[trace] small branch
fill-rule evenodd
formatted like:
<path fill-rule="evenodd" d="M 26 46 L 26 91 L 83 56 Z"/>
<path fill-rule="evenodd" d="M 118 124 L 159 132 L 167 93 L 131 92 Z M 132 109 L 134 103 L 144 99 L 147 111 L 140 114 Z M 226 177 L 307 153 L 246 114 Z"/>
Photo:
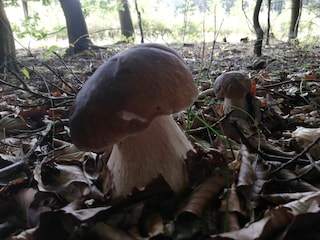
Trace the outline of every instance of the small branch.
<path fill-rule="evenodd" d="M 305 148 L 297 155 L 293 158 L 276 169 L 271 173 L 275 173 L 279 171 L 284 168 L 284 167 L 289 165 L 293 163 L 295 161 L 300 157 L 307 153 L 308 153 L 308 151 L 320 141 L 320 134 L 316 139 Z"/>
<path fill-rule="evenodd" d="M 22 170 L 26 171 L 29 176 L 29 168 L 26 166 L 30 164 L 29 159 L 30 157 L 40 145 L 43 141 L 50 131 L 52 127 L 52 123 L 49 123 L 44 130 L 43 130 L 37 133 L 40 135 L 40 136 L 36 143 L 29 150 L 22 159 L 10 165 L 0 169 L 0 179 L 6 179 L 21 171 Z"/>
<path fill-rule="evenodd" d="M 57 77 L 58 77 L 60 81 L 66 85 L 66 86 L 72 90 L 72 92 L 76 94 L 78 92 L 72 87 L 74 86 L 72 86 L 63 79 L 60 74 L 59 74 L 47 64 L 45 63 L 41 63 L 45 66 Z M 67 94 L 71 94 L 68 92 L 67 92 L 54 84 L 50 81 L 48 81 L 51 85 L 58 89 L 58 90 Z M 33 72 L 35 72 L 40 76 L 42 76 L 40 77 L 44 79 L 43 80 L 47 81 L 41 74 L 35 71 Z"/>
<path fill-rule="evenodd" d="M 283 162 L 286 164 L 287 162 L 292 160 L 293 159 L 286 157 L 288 156 L 281 156 L 281 157 L 274 155 L 267 154 L 261 151 L 250 142 L 247 138 L 240 130 L 237 124 L 235 122 L 230 124 L 232 124 L 232 125 L 240 136 L 242 142 L 252 151 L 256 153 L 262 158 L 269 161 L 274 161 Z M 296 160 L 299 161 L 300 164 L 305 164 L 308 162 L 305 160 L 299 158 L 302 156 L 295 156 Z"/>
<path fill-rule="evenodd" d="M 79 79 L 74 73 L 66 64 L 65 62 L 58 53 L 54 52 L 53 52 L 59 59 L 67 70 L 70 72 L 77 81 L 78 83 L 82 84 L 84 83 L 79 80 Z"/>
<path fill-rule="evenodd" d="M 47 99 L 50 99 L 50 96 L 45 95 L 38 93 L 35 92 L 31 90 L 27 87 L 28 88 L 20 87 L 18 86 L 5 81 L 1 79 L 0 78 L 0 83 L 4 84 L 5 85 L 9 86 L 13 88 L 25 91 L 30 93 L 36 96 Z"/>
<path fill-rule="evenodd" d="M 320 172 L 320 167 L 314 160 L 310 153 L 306 153 L 306 155 L 312 166 L 314 168 L 319 172 Z"/>

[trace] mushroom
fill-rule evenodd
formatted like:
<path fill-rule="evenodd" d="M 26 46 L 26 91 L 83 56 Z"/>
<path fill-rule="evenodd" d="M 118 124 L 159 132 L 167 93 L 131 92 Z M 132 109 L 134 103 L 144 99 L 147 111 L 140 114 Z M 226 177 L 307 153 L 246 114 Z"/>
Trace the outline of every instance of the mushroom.
<path fill-rule="evenodd" d="M 240 72 L 235 71 L 231 71 L 222 74 L 215 80 L 214 85 L 214 89 L 216 96 L 220 98 L 224 98 L 224 104 L 223 106 L 224 114 L 228 114 L 233 110 L 232 116 L 237 117 L 241 117 L 245 116 L 245 112 L 249 112 L 250 109 L 247 98 L 247 94 L 250 94 L 251 82 L 249 78 L 244 74 Z"/>
<path fill-rule="evenodd" d="M 170 114 L 179 112 L 193 103 L 198 94 L 193 77 L 180 56 L 173 50 L 163 45 L 155 44 L 140 44 L 117 54 L 101 65 L 85 83 L 77 95 L 70 113 L 70 131 L 73 143 L 81 150 L 101 152 L 113 146 L 107 165 L 110 170 L 113 181 L 112 197 L 131 194 L 133 188 L 143 188 L 154 179 L 162 175 L 174 192 L 178 192 L 188 185 L 188 179 L 184 162 L 187 152 L 194 148 Z"/>

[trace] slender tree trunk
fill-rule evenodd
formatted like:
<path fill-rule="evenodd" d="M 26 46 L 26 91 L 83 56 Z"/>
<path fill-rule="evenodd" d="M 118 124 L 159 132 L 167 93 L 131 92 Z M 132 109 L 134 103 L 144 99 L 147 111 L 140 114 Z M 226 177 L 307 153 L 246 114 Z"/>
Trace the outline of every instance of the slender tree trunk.
<path fill-rule="evenodd" d="M 121 28 L 121 34 L 128 39 L 128 38 L 132 38 L 134 33 L 134 29 L 133 26 L 130 12 L 128 2 L 127 0 L 122 0 L 123 9 L 122 9 L 118 11 L 119 15 L 120 22 Z"/>
<path fill-rule="evenodd" d="M 291 16 L 289 32 L 289 37 L 288 35 L 289 41 L 293 39 L 297 38 L 298 34 L 298 29 L 299 21 L 302 5 L 302 1 L 300 0 L 291 0 L 292 6 L 291 12 Z"/>
<path fill-rule="evenodd" d="M 185 38 L 188 22 L 188 16 L 190 8 L 190 2 L 189 0 L 185 0 L 184 5 L 184 20 L 183 29 L 182 38 L 182 42 L 185 43 Z"/>
<path fill-rule="evenodd" d="M 28 3 L 26 0 L 22 0 L 22 5 L 25 19 L 26 18 L 29 16 Z"/>
<path fill-rule="evenodd" d="M 262 0 L 257 0 L 256 3 L 253 16 L 253 21 L 254 27 L 256 34 L 256 38 L 257 38 L 254 45 L 254 54 L 258 57 L 260 57 L 262 54 L 262 50 L 263 36 L 264 34 L 259 22 L 259 13 L 261 8 Z"/>
<path fill-rule="evenodd" d="M 135 8 L 138 16 L 138 20 L 139 26 L 141 37 L 141 43 L 144 43 L 144 35 L 142 23 L 141 13 L 140 13 L 138 5 L 138 0 L 135 0 Z"/>
<path fill-rule="evenodd" d="M 4 71 L 6 67 L 8 67 L 12 69 L 17 69 L 16 64 L 14 60 L 16 56 L 16 52 L 15 48 L 14 39 L 11 27 L 7 17 L 6 14 L 2 0 L 0 0 L 0 72 Z"/>
<path fill-rule="evenodd" d="M 74 53 L 78 53 L 88 49 L 93 44 L 89 38 L 87 27 L 83 14 L 80 2 L 79 0 L 59 0 L 65 16 L 68 34 L 69 44 L 69 50 Z"/>
<path fill-rule="evenodd" d="M 271 0 L 268 0 L 268 12 L 267 27 L 267 34 L 266 41 L 266 45 L 269 45 L 270 35 L 270 18 L 271 4 Z"/>

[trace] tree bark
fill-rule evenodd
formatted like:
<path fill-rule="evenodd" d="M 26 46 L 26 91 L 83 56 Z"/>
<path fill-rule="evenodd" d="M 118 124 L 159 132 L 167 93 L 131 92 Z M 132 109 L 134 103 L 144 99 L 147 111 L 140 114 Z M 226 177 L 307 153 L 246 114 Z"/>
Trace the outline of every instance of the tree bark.
<path fill-rule="evenodd" d="M 4 8 L 3 2 L 4 1 L 0 0 L 0 72 L 2 72 L 8 67 L 12 69 L 16 69 L 16 64 L 14 60 L 16 56 L 16 52 L 15 48 L 14 39 L 11 27 Z"/>
<path fill-rule="evenodd" d="M 89 38 L 87 27 L 83 14 L 80 2 L 79 0 L 59 0 L 65 16 L 68 34 L 69 44 L 69 53 L 78 53 L 88 49 L 92 46 L 92 42 Z"/>
<path fill-rule="evenodd" d="M 141 15 L 138 5 L 138 0 L 135 0 L 135 6 L 136 12 L 138 16 L 138 20 L 139 26 L 141 37 L 141 43 L 144 43 L 144 34 L 143 30 L 142 21 Z"/>
<path fill-rule="evenodd" d="M 22 4 L 24 15 L 25 18 L 29 17 L 29 15 L 28 2 L 26 0 L 22 0 Z"/>
<path fill-rule="evenodd" d="M 257 0 L 256 3 L 253 16 L 253 21 L 254 27 L 256 34 L 256 38 L 257 38 L 254 45 L 254 54 L 258 57 L 260 57 L 262 54 L 262 50 L 263 36 L 264 34 L 259 22 L 259 13 L 261 8 L 262 0 Z"/>
<path fill-rule="evenodd" d="M 128 39 L 128 38 L 132 38 L 134 33 L 134 29 L 133 26 L 130 12 L 128 2 L 127 0 L 122 0 L 122 3 L 123 9 L 122 9 L 118 11 L 119 15 L 120 22 L 121 28 L 121 34 Z"/>
<path fill-rule="evenodd" d="M 289 35 L 288 37 L 289 41 L 293 39 L 297 38 L 298 34 L 298 28 L 300 15 L 302 7 L 302 1 L 300 0 L 291 0 L 292 5 L 291 14 L 290 26 L 289 31 Z"/>
<path fill-rule="evenodd" d="M 266 41 L 266 45 L 269 45 L 270 35 L 270 20 L 271 4 L 271 0 L 268 0 L 267 5 L 268 5 L 268 9 L 267 22 L 267 32 Z"/>

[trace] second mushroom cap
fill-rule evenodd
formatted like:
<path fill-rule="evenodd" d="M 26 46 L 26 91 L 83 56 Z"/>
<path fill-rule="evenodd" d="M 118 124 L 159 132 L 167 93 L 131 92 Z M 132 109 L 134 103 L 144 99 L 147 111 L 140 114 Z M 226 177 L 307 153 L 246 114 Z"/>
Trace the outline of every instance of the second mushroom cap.
<path fill-rule="evenodd" d="M 220 98 L 241 98 L 245 97 L 246 94 L 250 92 L 251 84 L 250 79 L 243 73 L 236 71 L 232 71 L 224 73 L 217 78 L 214 83 L 214 88 L 216 96 Z"/>

